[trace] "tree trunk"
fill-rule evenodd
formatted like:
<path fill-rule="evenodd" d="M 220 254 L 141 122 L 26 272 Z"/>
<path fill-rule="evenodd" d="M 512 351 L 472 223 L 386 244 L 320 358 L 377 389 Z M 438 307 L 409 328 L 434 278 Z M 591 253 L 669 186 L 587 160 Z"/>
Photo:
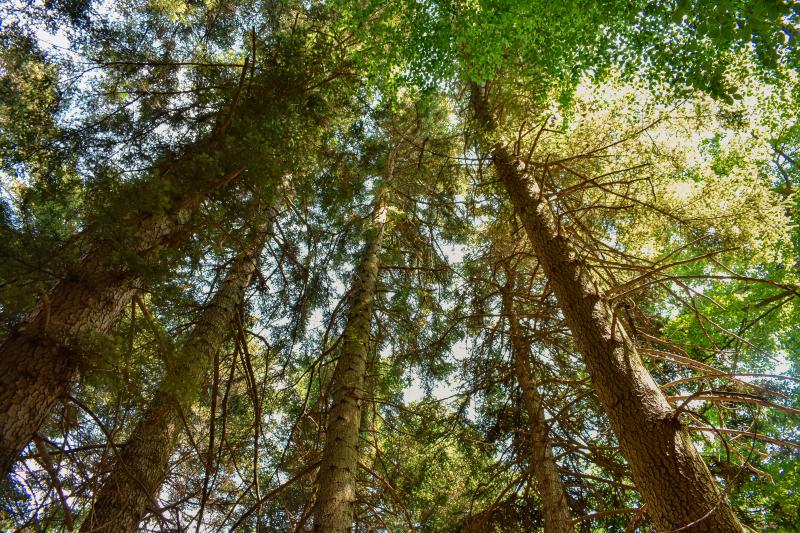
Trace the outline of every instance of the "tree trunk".
<path fill-rule="evenodd" d="M 93 351 L 94 336 L 108 332 L 138 289 L 140 282 L 137 273 L 125 265 L 114 264 L 115 253 L 126 253 L 118 242 L 101 241 L 95 244 L 76 266 L 47 293 L 42 296 L 37 307 L 22 326 L 0 346 L 0 466 L 4 477 L 10 472 L 20 453 L 49 414 L 56 401 L 66 393 L 80 365 L 82 356 Z M 185 225 L 194 209 L 216 188 L 239 175 L 244 170 L 240 168 L 223 176 L 208 180 L 205 186 L 196 187 L 177 200 L 173 208 L 163 213 L 133 215 L 132 239 L 123 246 L 134 249 L 144 260 L 153 260 L 159 246 L 175 246 L 185 232 L 177 231 Z M 186 165 L 192 167 L 190 157 Z"/>
<path fill-rule="evenodd" d="M 696 532 L 742 532 L 743 528 L 694 445 L 689 433 L 675 417 L 675 412 L 646 368 L 633 342 L 615 316 L 601 289 L 592 281 L 583 263 L 572 251 L 567 237 L 561 234 L 556 220 L 545 197 L 534 183 L 528 183 L 514 158 L 505 145 L 497 143 L 492 148 L 493 162 L 499 179 L 507 192 L 517 215 L 521 219 L 536 256 L 551 285 L 591 377 L 596 392 L 605 409 L 638 489 L 656 526 L 660 531 L 689 530 Z M 494 127 L 485 93 L 473 83 L 472 98 L 476 116 L 486 131 L 491 131 Z"/>
<path fill-rule="evenodd" d="M 316 498 L 313 509 L 314 531 L 320 533 L 345 533 L 351 530 L 353 522 L 353 505 L 356 499 L 356 477 L 358 465 L 358 451 L 362 403 L 369 345 L 373 304 L 380 264 L 379 258 L 386 216 L 385 206 L 379 196 L 372 223 L 368 231 L 361 261 L 355 273 L 351 290 L 351 301 L 343 334 L 343 344 L 334 372 L 332 384 L 332 405 L 327 419 L 326 440 L 318 473 Z"/>
<path fill-rule="evenodd" d="M 149 406 L 137 424 L 124 447 L 120 450 L 110 474 L 98 492 L 93 508 L 81 528 L 82 532 L 134 533 L 147 510 L 158 496 L 158 492 L 168 472 L 169 459 L 175 448 L 181 431 L 182 417 L 190 409 L 201 389 L 207 373 L 213 362 L 215 354 L 229 335 L 232 322 L 244 299 L 245 292 L 257 267 L 259 257 L 269 230 L 269 223 L 257 228 L 255 238 L 235 258 L 225 279 L 193 328 L 174 361 L 166 361 L 166 373 Z M 275 210 L 271 209 L 267 216 L 270 221 L 275 217 Z"/>
<path fill-rule="evenodd" d="M 517 316 L 513 300 L 514 272 L 507 268 L 506 272 L 507 278 L 505 286 L 501 288 L 503 312 L 509 323 L 509 332 L 516 377 L 522 392 L 523 406 L 528 416 L 529 430 L 528 445 L 530 449 L 529 465 L 534 475 L 542 501 L 545 533 L 574 533 L 572 518 L 565 491 L 558 473 L 558 468 L 548 441 L 548 427 L 545 419 L 543 403 L 530 369 L 529 351 L 530 345 L 525 338 Z"/>

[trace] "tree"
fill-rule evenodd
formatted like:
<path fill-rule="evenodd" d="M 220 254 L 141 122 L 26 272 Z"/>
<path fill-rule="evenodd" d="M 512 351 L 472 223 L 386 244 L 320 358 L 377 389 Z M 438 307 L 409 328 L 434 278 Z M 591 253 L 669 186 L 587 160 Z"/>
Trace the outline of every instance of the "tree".
<path fill-rule="evenodd" d="M 373 220 L 367 232 L 363 255 L 354 276 L 347 321 L 343 334 L 342 351 L 338 358 L 332 384 L 332 403 L 326 431 L 326 443 L 319 469 L 317 493 L 314 510 L 314 527 L 316 531 L 348 531 L 352 525 L 352 506 L 355 500 L 355 474 L 358 468 L 359 431 L 361 424 L 361 412 L 364 392 L 373 302 L 380 263 L 378 258 L 387 216 L 387 207 L 380 189 L 376 194 Z M 390 153 L 385 180 L 391 181 L 393 161 Z"/>
<path fill-rule="evenodd" d="M 45 531 L 82 530 L 473 531 L 793 530 L 797 521 L 797 352 L 800 273 L 797 263 L 797 34 L 800 12 L 793 3 L 616 0 L 562 4 L 539 0 L 306 2 L 285 0 L 222 2 L 159 1 L 104 3 L 77 1 L 2 5 L 0 14 L 0 457 L 8 474 L 0 484 L 0 529 Z"/>
<path fill-rule="evenodd" d="M 158 252 L 179 248 L 188 235 L 187 224 L 200 204 L 219 188 L 243 174 L 246 169 L 257 171 L 266 164 L 261 150 L 249 150 L 248 143 L 260 144 L 260 137 L 249 135 L 248 130 L 252 123 L 271 118 L 276 108 L 271 102 L 281 102 L 284 110 L 290 95 L 306 100 L 305 87 L 286 87 L 287 80 L 278 63 L 266 69 L 261 81 L 263 92 L 242 99 L 243 84 L 249 72 L 247 60 L 226 109 L 220 110 L 215 127 L 177 157 L 165 157 L 159 162 L 151 179 L 129 184 L 112 197 L 111 211 L 102 222 L 93 220 L 79 240 L 84 251 L 53 288 L 41 297 L 37 307 L 0 348 L 5 369 L 0 387 L 0 462 L 7 474 L 19 453 L 49 413 L 57 399 L 65 393 L 81 363 L 82 354 L 91 351 L 92 336 L 108 332 L 122 310 L 141 287 L 139 269 L 154 269 L 163 259 Z M 122 206 L 128 195 L 140 195 L 150 201 L 147 205 Z M 286 46 L 293 47 L 299 43 L 288 42 Z"/>
<path fill-rule="evenodd" d="M 506 263 L 504 267 L 506 278 L 505 285 L 501 288 L 503 305 L 503 312 L 509 322 L 509 335 L 512 348 L 516 378 L 522 391 L 523 401 L 530 425 L 529 432 L 530 463 L 542 498 L 545 532 L 569 532 L 574 531 L 571 512 L 565 490 L 561 483 L 557 465 L 549 441 L 547 424 L 541 395 L 532 376 L 529 355 L 530 347 L 520 326 L 513 299 L 513 294 L 516 274 L 512 265 Z"/>
<path fill-rule="evenodd" d="M 356 500 L 356 474 L 359 463 L 359 437 L 367 391 L 375 389 L 377 384 L 368 382 L 367 369 L 375 364 L 369 361 L 373 315 L 378 289 L 377 284 L 383 264 L 381 258 L 386 239 L 396 246 L 420 247 L 414 255 L 430 254 L 425 236 L 418 236 L 407 221 L 415 216 L 415 202 L 424 195 L 431 194 L 423 180 L 431 163 L 424 158 L 424 153 L 417 155 L 419 143 L 447 150 L 448 144 L 446 136 L 439 126 L 430 120 L 440 112 L 435 99 L 426 105 L 402 107 L 396 111 L 378 112 L 377 117 L 386 137 L 376 139 L 378 146 L 388 143 L 387 154 L 378 158 L 383 168 L 374 179 L 371 221 L 364 231 L 364 247 L 348 291 L 347 317 L 341 336 L 341 347 L 330 386 L 332 403 L 327 416 L 326 439 L 319 467 L 313 513 L 315 531 L 342 531 L 351 529 L 353 521 L 353 505 Z"/>
<path fill-rule="evenodd" d="M 530 240 L 539 262 L 553 286 L 560 305 L 591 375 L 594 386 L 606 410 L 631 468 L 636 485 L 642 494 L 657 527 L 669 530 L 690 526 L 707 531 L 742 531 L 741 526 L 720 491 L 680 420 L 645 367 L 625 327 L 619 322 L 601 290 L 588 276 L 582 260 L 571 250 L 564 235 L 560 235 L 549 206 L 522 175 L 512 154 L 503 145 L 495 145 L 492 150 L 493 163 Z M 475 87 L 476 115 L 488 126 L 493 120 L 485 115 L 488 104 L 485 96 Z"/>
<path fill-rule="evenodd" d="M 146 412 L 133 431 L 122 451 L 116 452 L 118 456 L 112 471 L 98 492 L 96 501 L 82 527 L 82 531 L 135 531 L 150 502 L 158 491 L 181 428 L 181 421 L 197 396 L 207 374 L 222 343 L 229 334 L 238 312 L 245 299 L 245 292 L 257 267 L 271 223 L 282 202 L 278 200 L 275 207 L 255 208 L 252 217 L 263 219 L 263 223 L 257 225 L 233 261 L 224 280 L 176 355 L 164 354 L 167 359 L 167 371 Z"/>

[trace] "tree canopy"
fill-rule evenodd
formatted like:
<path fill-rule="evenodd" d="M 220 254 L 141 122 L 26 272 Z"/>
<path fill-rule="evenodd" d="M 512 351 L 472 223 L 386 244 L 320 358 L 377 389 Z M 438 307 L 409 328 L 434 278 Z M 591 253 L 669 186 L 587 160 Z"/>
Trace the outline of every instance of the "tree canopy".
<path fill-rule="evenodd" d="M 0 529 L 11 531 L 575 532 L 800 531 L 800 196 L 799 5 L 789 0 L 574 0 L 328 0 L 116 0 L 19 0 L 0 5 L 0 500 Z"/>

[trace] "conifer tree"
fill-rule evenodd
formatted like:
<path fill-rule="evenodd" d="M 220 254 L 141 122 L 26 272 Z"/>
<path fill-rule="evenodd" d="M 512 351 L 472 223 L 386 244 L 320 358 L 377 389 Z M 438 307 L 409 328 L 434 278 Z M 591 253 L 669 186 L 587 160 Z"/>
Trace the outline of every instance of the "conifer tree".
<path fill-rule="evenodd" d="M 262 66 L 263 73 L 256 78 L 261 89 L 250 86 L 250 94 L 243 94 L 245 81 L 255 79 L 246 60 L 225 108 L 217 113 L 215 126 L 200 140 L 183 150 L 181 155 L 163 157 L 152 176 L 138 183 L 125 184 L 110 200 L 110 212 L 105 217 L 91 222 L 78 241 L 83 252 L 56 284 L 39 298 L 38 305 L 1 347 L 3 375 L 0 384 L 0 459 L 4 474 L 8 473 L 19 453 L 46 418 L 56 401 L 66 393 L 86 353 L 92 351 L 93 338 L 108 332 L 135 293 L 142 289 L 142 273 L 163 268 L 164 255 L 181 247 L 191 232 L 190 221 L 200 205 L 221 188 L 240 177 L 248 170 L 256 171 L 269 165 L 269 156 L 259 146 L 262 136 L 251 132 L 250 128 L 288 112 L 287 121 L 295 109 L 288 103 L 302 104 L 315 98 L 305 85 L 293 86 L 277 56 Z M 286 40 L 284 54 L 301 54 L 302 44 Z M 129 205 L 125 200 L 132 195 L 147 199 L 143 205 Z"/>
<path fill-rule="evenodd" d="M 358 468 L 359 438 L 366 383 L 366 378 L 374 301 L 380 264 L 379 256 L 387 217 L 387 204 L 381 189 L 376 192 L 375 205 L 372 220 L 366 232 L 364 251 L 354 275 L 346 324 L 343 332 L 342 348 L 335 367 L 331 389 L 332 404 L 328 416 L 328 423 L 325 434 L 326 442 L 319 467 L 317 494 L 314 505 L 314 530 L 326 532 L 348 531 L 353 525 L 353 509 L 356 498 L 356 475 Z M 387 163 L 386 181 L 391 181 L 393 160 L 391 154 Z"/>
<path fill-rule="evenodd" d="M 148 506 L 154 499 L 164 478 L 176 440 L 180 433 L 182 420 L 191 407 L 224 340 L 231 334 L 232 324 L 245 299 L 245 292 L 256 270 L 272 221 L 276 217 L 282 203 L 280 199 L 271 207 L 252 209 L 251 219 L 264 221 L 256 224 L 232 262 L 227 274 L 190 333 L 175 354 L 166 354 L 166 373 L 142 419 L 136 425 L 123 449 L 119 452 L 110 474 L 99 490 L 94 504 L 82 526 L 82 531 L 135 531 Z"/>
<path fill-rule="evenodd" d="M 797 227 L 799 8 L 791 2 L 606 0 L 563 3 L 541 0 L 304 2 L 300 0 L 96 2 L 68 1 L 0 4 L 0 465 L 0 529 L 14 531 L 497 531 L 794 531 L 800 521 L 799 454 L 800 240 Z"/>
<path fill-rule="evenodd" d="M 676 411 L 672 408 L 644 365 L 628 332 L 618 320 L 598 285 L 589 278 L 583 261 L 569 246 L 566 236 L 560 234 L 548 203 L 522 174 L 514 157 L 502 143 L 492 146 L 492 159 L 498 175 L 525 229 L 534 251 L 554 290 L 592 378 L 594 386 L 608 414 L 639 489 L 657 526 L 669 530 L 690 526 L 700 531 L 743 531 L 742 527 L 693 444 Z M 476 85 L 472 88 L 477 120 L 482 121 L 484 128 L 490 128 L 495 119 L 487 115 L 489 104 L 484 93 Z"/>
<path fill-rule="evenodd" d="M 504 267 L 506 278 L 506 284 L 501 288 L 504 314 L 509 323 L 509 336 L 517 381 L 522 391 L 522 398 L 530 425 L 529 431 L 530 466 L 537 481 L 537 486 L 542 498 L 545 533 L 554 532 L 564 533 L 573 532 L 572 517 L 565 490 L 561 482 L 556 461 L 549 443 L 548 426 L 545 416 L 542 398 L 532 375 L 529 354 L 530 346 L 520 325 L 514 303 L 514 289 L 516 274 L 512 265 L 506 263 Z"/>

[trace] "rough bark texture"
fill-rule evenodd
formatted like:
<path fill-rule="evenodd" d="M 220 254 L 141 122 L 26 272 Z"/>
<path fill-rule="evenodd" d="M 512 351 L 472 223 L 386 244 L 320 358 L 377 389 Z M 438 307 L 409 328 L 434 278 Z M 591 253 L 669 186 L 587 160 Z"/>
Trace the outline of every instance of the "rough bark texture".
<path fill-rule="evenodd" d="M 356 499 L 356 477 L 358 465 L 358 449 L 361 420 L 361 412 L 370 336 L 372 311 L 379 268 L 379 259 L 386 213 L 380 201 L 371 227 L 368 231 L 364 250 L 360 263 L 355 273 L 351 293 L 351 300 L 343 336 L 343 344 L 334 372 L 332 384 L 332 403 L 326 429 L 326 442 L 324 447 L 317 480 L 317 492 L 313 510 L 314 532 L 335 533 L 344 533 L 352 530 L 353 518 L 353 505 Z"/>
<path fill-rule="evenodd" d="M 659 531 L 670 531 L 686 527 L 692 532 L 739 532 L 743 529 L 694 445 L 688 432 L 673 416 L 675 409 L 670 405 L 646 368 L 633 342 L 614 315 L 601 290 L 591 280 L 582 262 L 571 250 L 567 237 L 561 234 L 549 206 L 534 184 L 526 181 L 515 159 L 505 146 L 498 144 L 493 147 L 494 167 L 524 227 L 538 259 L 553 288 L 560 306 L 589 371 L 595 390 L 605 409 L 631 469 L 633 478 L 647 505 L 648 511 Z"/>
<path fill-rule="evenodd" d="M 20 453 L 47 417 L 57 400 L 65 394 L 79 367 L 83 355 L 92 352 L 93 336 L 107 333 L 139 287 L 139 279 L 135 272 L 110 260 L 111 252 L 120 251 L 120 244 L 116 242 L 100 242 L 95 244 L 77 265 L 46 294 L 42 296 L 37 307 L 22 326 L 0 346 L 0 466 L 4 478 L 10 472 Z M 186 223 L 195 207 L 216 187 L 241 173 L 239 169 L 229 174 L 209 181 L 209 188 L 197 187 L 174 204 L 173 208 L 163 213 L 134 215 L 130 224 L 132 239 L 125 244 L 145 259 L 154 256 L 159 245 L 175 245 L 182 235 L 178 230 Z"/>
<path fill-rule="evenodd" d="M 110 474 L 101 487 L 93 507 L 81 528 L 82 532 L 133 533 L 151 504 L 156 498 L 160 487 L 168 472 L 169 459 L 176 446 L 182 427 L 182 414 L 187 412 L 199 393 L 215 355 L 230 332 L 232 322 L 243 301 L 246 290 L 256 269 L 260 253 L 263 248 L 267 228 L 262 227 L 255 238 L 235 259 L 226 277 L 187 338 L 173 362 L 168 362 L 165 376 L 146 411 L 135 427 L 124 447 L 119 450 Z"/>
<path fill-rule="evenodd" d="M 88 278 L 65 279 L 41 299 L 39 307 L 24 328 L 8 339 L 0 348 L 0 463 L 4 476 L 9 472 L 21 451 L 47 416 L 56 400 L 64 394 L 78 366 L 80 353 L 90 341 L 85 335 L 93 331 L 104 332 L 108 330 L 136 290 L 133 280 L 105 279 L 99 275 Z"/>
<path fill-rule="evenodd" d="M 513 300 L 513 288 L 514 274 L 507 269 L 507 284 L 501 289 L 503 308 L 503 312 L 509 322 L 509 332 L 516 377 L 522 392 L 523 406 L 528 416 L 529 430 L 529 465 L 534 475 L 541 498 L 545 533 L 574 533 L 573 520 L 564 488 L 559 477 L 557 464 L 548 441 L 548 427 L 545 417 L 542 399 L 530 369 L 529 351 L 531 346 L 524 335 L 517 316 Z"/>

